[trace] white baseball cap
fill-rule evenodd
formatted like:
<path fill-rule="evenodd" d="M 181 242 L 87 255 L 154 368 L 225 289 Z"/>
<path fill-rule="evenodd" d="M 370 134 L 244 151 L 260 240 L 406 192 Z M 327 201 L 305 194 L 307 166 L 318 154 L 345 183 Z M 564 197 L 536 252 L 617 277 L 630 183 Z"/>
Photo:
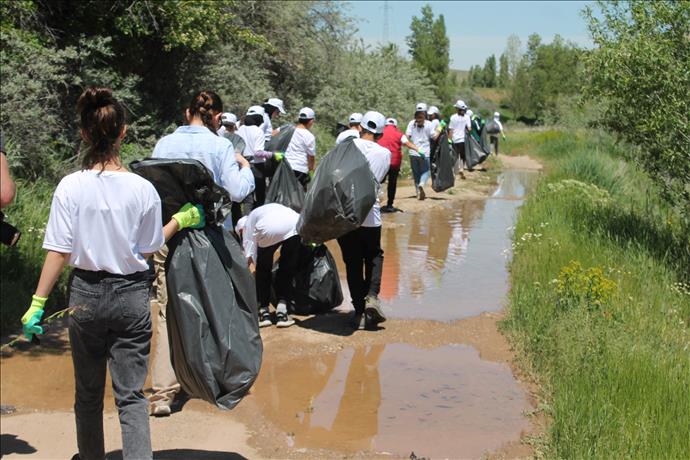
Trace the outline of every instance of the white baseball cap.
<path fill-rule="evenodd" d="M 464 101 L 460 100 L 459 100 L 455 103 L 454 107 L 458 108 L 459 109 L 467 109 L 467 106 Z"/>
<path fill-rule="evenodd" d="M 361 124 L 362 128 L 372 133 L 377 134 L 382 134 L 386 121 L 385 117 L 381 113 L 374 111 L 370 111 L 365 113 L 362 119 Z"/>
<path fill-rule="evenodd" d="M 440 114 L 438 107 L 434 106 L 430 106 L 428 110 L 428 114 L 430 115 L 435 114 Z"/>
<path fill-rule="evenodd" d="M 278 108 L 279 112 L 283 114 L 285 114 L 286 113 L 284 109 L 283 102 L 281 99 L 275 98 L 269 98 L 266 103 L 267 104 L 272 106 Z"/>
<path fill-rule="evenodd" d="M 240 235 L 241 231 L 243 231 L 247 220 L 247 216 L 243 216 L 243 217 L 239 219 L 235 227 L 235 231 L 237 235 Z"/>
<path fill-rule="evenodd" d="M 500 113 L 498 112 L 494 112 L 494 118 L 500 118 Z"/>
<path fill-rule="evenodd" d="M 259 106 L 250 106 L 246 114 L 247 115 L 262 115 L 262 117 L 265 113 L 265 109 L 263 107 Z"/>
<path fill-rule="evenodd" d="M 299 112 L 299 119 L 302 120 L 307 119 L 305 120 L 310 120 L 315 118 L 315 114 L 313 110 L 311 108 L 307 107 L 303 107 Z"/>
<path fill-rule="evenodd" d="M 352 113 L 349 118 L 349 123 L 352 124 L 357 123 L 361 123 L 363 115 L 360 113 L 354 112 L 356 113 Z"/>
<path fill-rule="evenodd" d="M 221 115 L 221 123 L 224 124 L 236 124 L 237 122 L 237 116 L 232 113 L 226 112 Z"/>
<path fill-rule="evenodd" d="M 428 108 L 426 103 L 417 103 L 415 111 L 418 112 L 427 112 Z"/>
<path fill-rule="evenodd" d="M 394 118 L 389 118 L 387 119 L 386 120 L 386 125 L 392 125 L 397 127 L 398 125 L 398 123 L 396 119 Z"/>

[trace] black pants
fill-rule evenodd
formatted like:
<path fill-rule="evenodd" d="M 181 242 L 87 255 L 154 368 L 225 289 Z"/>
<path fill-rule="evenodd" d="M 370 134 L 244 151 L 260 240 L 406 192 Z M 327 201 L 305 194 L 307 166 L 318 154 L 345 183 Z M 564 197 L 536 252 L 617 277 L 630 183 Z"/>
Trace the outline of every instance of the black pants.
<path fill-rule="evenodd" d="M 455 154 L 457 169 L 462 170 L 465 166 L 466 162 L 465 161 L 465 142 L 458 143 L 453 143 L 453 147 Z"/>
<path fill-rule="evenodd" d="M 265 203 L 266 187 L 266 168 L 264 163 L 257 163 L 251 165 L 251 169 L 254 176 L 255 184 L 253 208 L 254 209 L 261 206 Z"/>
<path fill-rule="evenodd" d="M 399 166 L 395 168 L 391 166 L 387 174 L 387 182 L 388 180 L 387 189 L 387 206 L 392 208 L 395 197 L 397 188 L 397 181 L 400 170 Z"/>
<path fill-rule="evenodd" d="M 493 144 L 495 149 L 495 154 L 498 155 L 499 151 L 499 140 L 497 136 L 492 136 L 494 135 L 490 136 L 490 144 Z"/>
<path fill-rule="evenodd" d="M 361 227 L 342 236 L 338 240 L 346 267 L 347 280 L 355 312 L 363 315 L 365 307 L 365 299 L 366 295 L 379 296 L 383 267 L 383 251 L 381 247 L 381 226 L 377 227 Z"/>
<path fill-rule="evenodd" d="M 305 192 L 307 191 L 307 186 L 311 179 L 311 178 L 308 173 L 298 172 L 300 171 L 294 171 L 294 173 L 300 184 L 302 185 Z"/>
<path fill-rule="evenodd" d="M 256 286 L 258 303 L 260 308 L 268 308 L 270 301 L 271 293 L 273 258 L 275 252 L 280 246 L 281 252 L 278 270 L 276 276 L 275 288 L 277 300 L 286 302 L 291 300 L 292 281 L 297 270 L 300 256 L 301 244 L 299 235 L 295 235 L 284 241 L 265 248 L 259 247 L 257 250 L 256 273 Z"/>

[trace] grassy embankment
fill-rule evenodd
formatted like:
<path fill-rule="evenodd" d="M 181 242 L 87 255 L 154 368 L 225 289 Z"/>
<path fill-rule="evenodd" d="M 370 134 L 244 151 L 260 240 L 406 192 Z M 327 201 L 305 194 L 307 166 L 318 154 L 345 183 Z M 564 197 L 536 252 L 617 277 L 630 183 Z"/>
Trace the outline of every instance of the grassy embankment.
<path fill-rule="evenodd" d="M 543 408 L 551 423 L 537 450 L 550 458 L 690 458 L 690 285 L 690 240 L 677 217 L 662 203 L 658 190 L 645 174 L 623 159 L 621 149 L 606 135 L 551 130 L 536 132 L 514 132 L 506 146 L 507 153 L 535 155 L 546 165 L 545 174 L 536 190 L 521 209 L 515 231 L 509 315 L 503 324 L 523 357 L 524 366 L 543 386 Z"/>

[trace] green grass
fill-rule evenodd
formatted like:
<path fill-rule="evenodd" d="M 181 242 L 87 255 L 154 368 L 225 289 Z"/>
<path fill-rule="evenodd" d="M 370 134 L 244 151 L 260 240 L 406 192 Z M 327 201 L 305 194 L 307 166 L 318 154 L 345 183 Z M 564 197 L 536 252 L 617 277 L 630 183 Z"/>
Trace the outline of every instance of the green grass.
<path fill-rule="evenodd" d="M 513 133 L 505 148 L 509 153 L 530 154 L 543 161 L 547 170 L 537 189 L 521 209 L 515 231 L 509 315 L 503 324 L 525 359 L 526 366 L 542 385 L 546 411 L 551 423 L 545 439 L 547 458 L 690 458 L 690 285 L 690 239 L 680 220 L 659 197 L 659 190 L 638 168 L 622 160 L 621 150 L 605 134 L 548 130 L 544 131 Z M 582 268 L 578 276 L 573 276 L 573 260 Z"/>

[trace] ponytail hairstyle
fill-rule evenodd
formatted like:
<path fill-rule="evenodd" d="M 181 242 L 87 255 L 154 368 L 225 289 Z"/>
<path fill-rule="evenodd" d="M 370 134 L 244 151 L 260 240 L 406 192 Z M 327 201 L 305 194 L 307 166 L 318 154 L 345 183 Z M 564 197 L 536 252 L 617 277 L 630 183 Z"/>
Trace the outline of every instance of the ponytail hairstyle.
<path fill-rule="evenodd" d="M 190 118 L 199 117 L 207 128 L 215 134 L 216 130 L 213 124 L 213 117 L 219 113 L 223 113 L 223 104 L 219 95 L 212 91 L 201 91 L 191 99 L 188 109 Z"/>
<path fill-rule="evenodd" d="M 116 144 L 125 127 L 126 119 L 126 112 L 121 103 L 114 98 L 110 88 L 90 87 L 83 92 L 77 102 L 77 111 L 79 115 L 82 135 L 87 145 L 82 161 L 82 169 L 91 169 L 100 163 L 103 168 L 107 162 L 118 157 L 119 151 Z"/>

